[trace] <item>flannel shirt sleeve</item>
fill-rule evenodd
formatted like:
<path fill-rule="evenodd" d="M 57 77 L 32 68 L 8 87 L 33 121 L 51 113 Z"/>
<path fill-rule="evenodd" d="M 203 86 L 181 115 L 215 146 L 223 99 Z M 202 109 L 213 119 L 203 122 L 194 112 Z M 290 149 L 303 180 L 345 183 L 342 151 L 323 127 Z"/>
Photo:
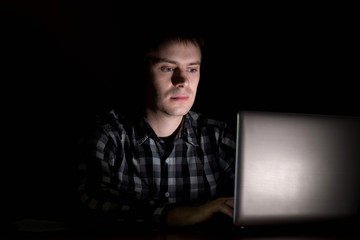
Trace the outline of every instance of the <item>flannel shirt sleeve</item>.
<path fill-rule="evenodd" d="M 219 179 L 218 184 L 218 190 L 217 197 L 221 197 L 226 196 L 226 197 L 235 195 L 234 194 L 235 168 L 236 143 L 236 136 L 234 131 L 226 124 L 219 135 L 218 149 L 219 163 L 224 172 L 223 177 Z"/>
<path fill-rule="evenodd" d="M 86 221 L 90 222 L 90 224 L 95 223 L 120 226 L 142 225 L 147 228 L 155 229 L 161 229 L 166 227 L 166 218 L 168 211 L 175 205 L 171 204 L 160 204 L 153 200 L 145 198 L 139 194 L 134 192 L 117 190 L 113 185 L 112 180 L 112 172 L 109 158 L 119 150 L 112 138 L 104 130 L 96 130 L 93 136 L 84 139 L 83 150 L 81 156 L 81 160 L 78 166 L 78 174 L 79 180 L 77 192 L 79 200 L 80 211 Z"/>

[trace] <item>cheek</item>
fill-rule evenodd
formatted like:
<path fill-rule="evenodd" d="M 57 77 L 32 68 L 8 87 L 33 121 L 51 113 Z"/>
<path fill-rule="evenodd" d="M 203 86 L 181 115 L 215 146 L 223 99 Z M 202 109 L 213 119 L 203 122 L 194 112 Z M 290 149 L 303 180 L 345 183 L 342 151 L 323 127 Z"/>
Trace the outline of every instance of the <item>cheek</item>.
<path fill-rule="evenodd" d="M 151 88 L 155 97 L 159 97 L 165 94 L 167 90 L 167 84 L 164 82 L 159 81 L 159 78 L 156 82 L 156 80 L 153 80 L 151 83 Z"/>
<path fill-rule="evenodd" d="M 195 81 L 193 81 L 191 85 L 191 89 L 192 87 L 194 94 L 196 92 L 198 87 L 199 81 L 197 80 Z"/>
<path fill-rule="evenodd" d="M 148 80 L 148 85 L 147 87 L 151 89 L 153 92 L 157 92 L 161 91 L 162 85 L 160 76 L 159 76 L 153 72 L 151 71 L 150 70 L 148 77 L 149 75 Z"/>

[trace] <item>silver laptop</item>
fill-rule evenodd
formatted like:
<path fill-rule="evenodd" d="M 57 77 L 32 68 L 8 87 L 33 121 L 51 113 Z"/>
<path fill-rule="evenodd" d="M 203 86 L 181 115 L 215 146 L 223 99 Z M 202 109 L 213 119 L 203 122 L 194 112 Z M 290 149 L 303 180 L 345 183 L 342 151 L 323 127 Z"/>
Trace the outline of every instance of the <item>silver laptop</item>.
<path fill-rule="evenodd" d="M 273 225 L 322 221 L 329 221 L 351 217 L 359 214 L 360 146 L 360 118 L 355 116 L 324 115 L 276 112 L 246 111 L 239 111 L 237 118 L 237 138 L 235 188 L 234 224 L 238 226 Z"/>

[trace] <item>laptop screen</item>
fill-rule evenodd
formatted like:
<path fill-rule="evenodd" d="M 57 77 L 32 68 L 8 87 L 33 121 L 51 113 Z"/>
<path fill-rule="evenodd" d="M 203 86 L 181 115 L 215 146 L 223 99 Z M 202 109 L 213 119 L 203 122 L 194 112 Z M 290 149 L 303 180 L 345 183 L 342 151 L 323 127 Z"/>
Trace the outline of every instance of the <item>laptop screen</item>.
<path fill-rule="evenodd" d="M 360 118 L 358 117 L 276 112 L 246 111 L 239 111 L 237 118 L 237 138 L 235 188 L 234 224 L 240 226 L 292 223 L 329 220 L 345 218 L 358 214 L 359 209 L 360 141 Z"/>

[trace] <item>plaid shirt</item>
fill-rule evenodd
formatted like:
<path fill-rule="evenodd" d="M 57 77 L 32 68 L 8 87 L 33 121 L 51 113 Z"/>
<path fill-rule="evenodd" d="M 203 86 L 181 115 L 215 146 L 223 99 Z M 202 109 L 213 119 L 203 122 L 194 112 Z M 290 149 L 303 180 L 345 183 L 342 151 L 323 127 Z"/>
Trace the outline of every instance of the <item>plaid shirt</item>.
<path fill-rule="evenodd" d="M 112 110 L 105 116 L 97 118 L 96 130 L 92 132 L 92 136 L 88 138 L 84 154 L 86 161 L 78 167 L 83 173 L 79 191 L 82 206 L 94 213 L 100 214 L 100 216 L 122 222 L 136 222 L 151 223 L 155 228 L 165 224 L 168 210 L 177 205 L 194 205 L 201 204 L 225 194 L 223 190 L 227 188 L 231 190 L 227 195 L 232 194 L 233 186 L 235 160 L 235 134 L 222 122 L 206 118 L 199 114 L 192 111 L 185 115 L 180 129 L 172 145 L 167 149 L 164 141 L 156 135 L 144 117 L 131 123 Z"/>

